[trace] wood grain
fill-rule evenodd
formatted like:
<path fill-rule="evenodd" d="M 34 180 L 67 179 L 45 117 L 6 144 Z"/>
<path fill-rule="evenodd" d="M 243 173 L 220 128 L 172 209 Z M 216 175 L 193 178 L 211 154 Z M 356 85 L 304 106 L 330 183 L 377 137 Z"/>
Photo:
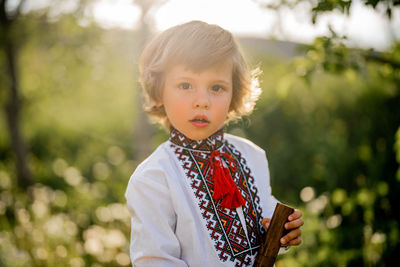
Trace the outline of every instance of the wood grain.
<path fill-rule="evenodd" d="M 271 267 L 273 266 L 280 248 L 281 247 L 280 238 L 286 234 L 286 229 L 285 231 L 284 225 L 288 220 L 289 215 L 294 212 L 293 208 L 288 206 L 281 203 L 277 203 L 270 224 L 264 239 L 259 250 L 254 266 L 257 267 Z"/>

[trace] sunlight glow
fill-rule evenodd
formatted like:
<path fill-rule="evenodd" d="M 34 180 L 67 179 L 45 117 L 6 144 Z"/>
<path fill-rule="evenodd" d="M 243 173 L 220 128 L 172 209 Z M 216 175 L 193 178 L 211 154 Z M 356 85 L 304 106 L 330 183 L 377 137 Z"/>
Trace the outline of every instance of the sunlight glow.
<path fill-rule="evenodd" d="M 106 0 L 100 0 L 93 8 L 93 17 L 101 26 L 105 28 L 120 27 L 130 29 L 134 28 L 137 23 L 138 18 L 140 14 L 140 10 L 137 6 L 133 5 L 131 0 L 112 0 L 114 1 Z"/>
<path fill-rule="evenodd" d="M 221 0 L 217 1 L 209 0 L 196 1 L 180 0 L 171 0 L 161 7 L 155 15 L 156 21 L 156 25 L 159 30 L 164 30 L 172 26 L 192 20 L 201 20 L 209 23 L 216 24 L 228 30 L 241 35 L 252 35 L 265 36 L 268 32 L 269 26 L 273 21 L 274 17 L 273 12 L 259 7 L 254 1 L 244 0 Z"/>
<path fill-rule="evenodd" d="M 377 49 L 386 49 L 394 38 L 400 38 L 400 14 L 400 10 L 394 10 L 392 22 L 390 23 L 381 15 L 359 1 L 354 1 L 350 18 L 338 12 L 332 12 L 320 15 L 315 26 L 311 24 L 309 16 L 306 11 L 306 6 L 300 5 L 294 10 L 283 10 L 279 13 L 261 8 L 255 1 L 247 0 L 204 0 L 200 1 L 190 0 L 170 0 L 153 12 L 154 24 L 157 31 L 162 31 L 172 26 L 192 20 L 200 20 L 210 23 L 219 25 L 237 35 L 270 38 L 305 43 L 310 43 L 317 35 L 329 34 L 328 24 L 339 34 L 348 36 L 350 45 L 364 47 L 373 47 Z M 93 18 L 105 28 L 118 27 L 133 29 L 138 26 L 140 11 L 130 0 L 101 0 L 93 7 Z"/>

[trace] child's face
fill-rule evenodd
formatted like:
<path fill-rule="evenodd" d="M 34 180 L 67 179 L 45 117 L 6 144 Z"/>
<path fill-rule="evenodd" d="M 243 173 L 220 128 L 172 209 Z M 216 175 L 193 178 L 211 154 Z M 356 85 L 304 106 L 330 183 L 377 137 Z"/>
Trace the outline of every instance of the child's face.
<path fill-rule="evenodd" d="M 162 102 L 159 104 L 163 104 L 168 118 L 170 122 L 173 126 L 187 137 L 193 140 L 201 140 L 208 137 L 222 127 L 227 117 L 232 97 L 232 64 L 229 60 L 206 69 L 200 72 L 194 72 L 183 65 L 176 65 L 166 72 L 162 94 Z"/>

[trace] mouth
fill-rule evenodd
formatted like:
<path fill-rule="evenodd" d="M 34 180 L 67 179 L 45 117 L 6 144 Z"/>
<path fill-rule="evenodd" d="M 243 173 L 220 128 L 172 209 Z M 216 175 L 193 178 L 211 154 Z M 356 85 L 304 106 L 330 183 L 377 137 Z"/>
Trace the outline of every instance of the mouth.
<path fill-rule="evenodd" d="M 197 122 L 208 123 L 209 121 L 205 119 L 200 118 L 196 118 L 189 121 L 192 122 Z"/>
<path fill-rule="evenodd" d="M 194 126 L 199 127 L 204 127 L 208 125 L 210 123 L 207 117 L 205 116 L 196 116 L 191 120 L 190 121 Z"/>

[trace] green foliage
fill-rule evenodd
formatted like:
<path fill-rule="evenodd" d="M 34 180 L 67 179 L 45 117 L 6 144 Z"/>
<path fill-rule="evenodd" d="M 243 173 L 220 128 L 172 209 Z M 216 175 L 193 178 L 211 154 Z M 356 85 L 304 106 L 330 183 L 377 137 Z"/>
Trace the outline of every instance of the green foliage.
<path fill-rule="evenodd" d="M 395 144 L 395 134 L 399 135 L 400 115 L 400 71 L 396 64 L 400 46 L 396 45 L 381 55 L 384 61 L 366 60 L 367 51 L 348 49 L 335 38 L 317 38 L 312 46 L 308 48 L 306 57 L 297 58 L 287 65 L 264 61 L 264 93 L 254 113 L 250 118 L 251 126 L 242 130 L 244 135 L 266 149 L 270 166 L 273 192 L 277 198 L 300 208 L 304 213 L 303 246 L 281 257 L 277 265 L 298 266 L 392 266 L 396 261 L 396 252 L 400 249 L 399 221 L 398 209 L 400 185 L 398 177 L 399 162 L 396 158 L 394 147 L 399 151 L 399 141 Z"/>
<path fill-rule="evenodd" d="M 397 132 L 396 137 L 395 149 L 397 153 L 396 158 L 398 163 L 400 164 L 400 126 Z M 396 177 L 399 182 L 400 182 L 400 167 L 397 172 L 397 173 Z"/>
<path fill-rule="evenodd" d="M 309 11 L 310 15 L 311 22 L 315 24 L 319 16 L 327 12 L 331 12 L 338 11 L 344 14 L 349 15 L 353 4 L 356 1 L 352 0 L 287 0 L 281 0 L 272 2 L 263 0 L 253 0 L 258 3 L 263 7 L 274 10 L 278 10 L 282 8 L 287 8 L 292 9 L 297 6 L 305 7 Z M 400 0 L 362 0 L 363 4 L 368 7 L 370 7 L 376 11 L 383 12 L 388 19 L 392 18 L 393 11 L 400 6 Z"/>
<path fill-rule="evenodd" d="M 40 16 L 32 14 L 21 17 L 15 29 L 24 28 L 29 35 L 19 46 L 20 50 L 19 65 L 23 102 L 23 134 L 30 147 L 29 164 L 35 175 L 37 183 L 27 192 L 20 191 L 15 183 L 14 160 L 7 133 L 4 114 L 0 113 L 0 236 L 0 266 L 126 266 L 130 264 L 128 254 L 130 226 L 130 218 L 125 203 L 124 194 L 127 181 L 136 164 L 132 159 L 135 145 L 132 141 L 132 124 L 135 119 L 135 66 L 134 62 L 136 51 L 134 32 L 104 31 L 93 25 L 81 27 L 72 15 L 64 16 L 57 22 L 49 23 Z"/>
<path fill-rule="evenodd" d="M 312 22 L 315 23 L 318 15 L 322 12 L 326 12 L 335 10 L 339 10 L 339 11 L 348 15 L 349 14 L 352 1 L 332 0 L 320 0 L 322 1 L 318 1 L 316 5 L 312 8 Z"/>
<path fill-rule="evenodd" d="M 337 10 L 344 14 L 349 15 L 351 6 L 354 1 L 350 0 L 320 0 L 318 1 L 313 1 L 313 6 L 311 10 L 312 12 L 312 22 L 315 23 L 317 19 L 318 15 L 324 12 L 329 12 Z M 395 7 L 400 5 L 400 1 L 396 0 L 363 0 L 364 4 L 375 9 L 379 8 L 385 11 L 385 15 L 390 19 L 392 16 L 393 10 Z"/>

